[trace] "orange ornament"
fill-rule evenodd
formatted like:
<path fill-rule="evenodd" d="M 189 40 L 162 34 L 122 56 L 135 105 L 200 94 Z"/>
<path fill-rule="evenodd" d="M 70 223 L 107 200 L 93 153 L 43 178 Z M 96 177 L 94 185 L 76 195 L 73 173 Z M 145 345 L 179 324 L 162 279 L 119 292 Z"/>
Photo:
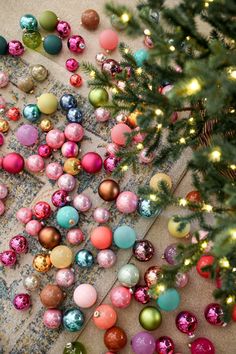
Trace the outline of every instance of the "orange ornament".
<path fill-rule="evenodd" d="M 101 329 L 105 329 L 105 330 L 114 326 L 117 320 L 117 314 L 115 310 L 109 305 L 103 304 L 104 305 L 100 305 L 95 311 L 93 315 L 93 321 L 96 326 Z"/>
<path fill-rule="evenodd" d="M 98 226 L 92 231 L 91 235 L 90 240 L 93 246 L 97 249 L 101 250 L 106 249 L 110 247 L 112 243 L 112 231 L 109 227 L 105 226 Z"/>
<path fill-rule="evenodd" d="M 72 76 L 71 74 L 70 80 L 70 84 L 75 87 L 80 87 L 82 84 L 83 83 L 82 78 L 79 74 L 73 74 Z"/>

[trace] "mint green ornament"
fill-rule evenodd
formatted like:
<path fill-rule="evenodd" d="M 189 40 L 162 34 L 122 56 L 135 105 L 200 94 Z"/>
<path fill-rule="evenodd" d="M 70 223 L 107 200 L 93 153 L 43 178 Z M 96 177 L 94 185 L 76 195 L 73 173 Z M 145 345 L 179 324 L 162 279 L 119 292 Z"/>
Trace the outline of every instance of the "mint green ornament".
<path fill-rule="evenodd" d="M 20 20 L 20 26 L 22 30 L 31 31 L 36 31 L 38 28 L 38 24 L 37 20 L 33 15 L 29 14 L 26 14 L 22 16 Z"/>
<path fill-rule="evenodd" d="M 69 342 L 71 343 L 67 343 L 64 349 L 63 354 L 87 354 L 87 352 L 84 346 L 81 342 Z"/>
<path fill-rule="evenodd" d="M 31 49 L 35 49 L 39 47 L 42 41 L 42 39 L 41 34 L 37 31 L 28 31 L 24 33 L 23 34 L 22 39 L 24 44 L 29 48 Z"/>
<path fill-rule="evenodd" d="M 126 287 L 130 287 L 129 288 L 134 286 L 138 283 L 139 279 L 139 271 L 137 267 L 135 265 L 131 264 L 127 264 L 123 266 L 122 266 L 119 271 L 118 274 L 118 279 L 121 284 Z"/>
<path fill-rule="evenodd" d="M 39 18 L 39 22 L 42 28 L 46 30 L 47 31 L 54 31 L 56 27 L 58 22 L 58 18 L 56 14 L 53 12 L 48 10 L 41 13 L 41 14 Z"/>
<path fill-rule="evenodd" d="M 175 288 L 169 288 L 160 294 L 157 300 L 157 304 L 160 308 L 160 309 L 168 312 L 171 311 L 175 310 L 179 305 L 180 301 L 180 296 L 178 292 Z"/>
<path fill-rule="evenodd" d="M 67 206 L 60 208 L 57 213 L 56 220 L 57 218 L 57 223 L 63 228 L 68 229 L 75 226 L 78 223 L 79 219 L 79 215 L 76 209 L 70 206 Z"/>
<path fill-rule="evenodd" d="M 49 54 L 54 55 L 59 54 L 62 48 L 62 42 L 61 38 L 55 35 L 50 35 L 46 36 L 43 42 L 43 46 L 45 51 Z"/>
<path fill-rule="evenodd" d="M 114 242 L 116 246 L 122 249 L 126 249 L 131 248 L 134 244 L 136 240 L 136 233 L 134 229 L 129 226 L 125 225 L 123 225 L 119 227 L 114 231 L 114 237 L 113 235 Z"/>

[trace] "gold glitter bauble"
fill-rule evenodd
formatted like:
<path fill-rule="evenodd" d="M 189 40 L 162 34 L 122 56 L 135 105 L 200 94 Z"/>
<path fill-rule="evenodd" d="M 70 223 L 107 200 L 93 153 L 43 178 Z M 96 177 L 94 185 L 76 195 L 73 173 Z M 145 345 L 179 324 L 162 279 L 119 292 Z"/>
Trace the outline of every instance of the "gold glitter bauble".
<path fill-rule="evenodd" d="M 52 263 L 51 264 L 50 256 L 47 254 L 38 254 L 34 257 L 33 262 L 33 266 L 36 271 L 41 272 L 46 272 L 50 270 Z"/>
<path fill-rule="evenodd" d="M 18 88 L 24 92 L 28 93 L 32 93 L 34 88 L 34 82 L 32 78 L 30 77 L 26 77 L 24 78 L 20 78 L 17 83 Z"/>
<path fill-rule="evenodd" d="M 2 133 L 6 133 L 9 129 L 10 128 L 9 125 L 8 121 L 4 120 L 5 119 L 0 119 L 0 132 Z"/>
<path fill-rule="evenodd" d="M 172 181 L 170 177 L 167 174 L 163 173 L 157 173 L 151 178 L 150 183 L 150 187 L 156 191 L 159 191 L 160 189 L 160 182 L 165 182 L 170 190 L 172 187 Z"/>
<path fill-rule="evenodd" d="M 50 119 L 46 118 L 42 120 L 39 125 L 43 132 L 48 132 L 53 129 L 53 124 Z"/>
<path fill-rule="evenodd" d="M 67 159 L 64 164 L 64 171 L 69 174 L 75 176 L 73 175 L 77 175 L 80 172 L 81 166 L 80 160 L 72 157 Z"/>
<path fill-rule="evenodd" d="M 48 70 L 42 65 L 38 64 L 31 67 L 31 74 L 33 78 L 37 81 L 41 82 L 45 80 L 46 79 L 48 75 Z"/>

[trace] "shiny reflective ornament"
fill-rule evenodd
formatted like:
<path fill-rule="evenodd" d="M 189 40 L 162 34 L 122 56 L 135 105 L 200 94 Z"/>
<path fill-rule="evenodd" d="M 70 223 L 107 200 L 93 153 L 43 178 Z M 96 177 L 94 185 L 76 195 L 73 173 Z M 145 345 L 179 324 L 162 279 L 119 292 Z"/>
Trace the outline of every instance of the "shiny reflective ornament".
<path fill-rule="evenodd" d="M 0 36 L 0 55 L 4 55 L 7 54 L 8 49 L 8 45 L 6 39 L 2 36 Z"/>
<path fill-rule="evenodd" d="M 30 275 L 29 275 L 24 278 L 23 281 L 24 288 L 29 291 L 34 291 L 39 288 L 40 284 L 40 279 L 34 274 Z"/>
<path fill-rule="evenodd" d="M 196 267 L 198 274 L 204 278 L 210 278 L 211 274 L 210 270 L 203 270 L 204 268 L 208 266 L 212 266 L 214 264 L 215 260 L 213 256 L 209 255 L 203 255 L 198 261 Z"/>
<path fill-rule="evenodd" d="M 38 254 L 34 257 L 33 262 L 33 266 L 36 271 L 41 272 L 45 272 L 49 271 L 51 267 L 51 263 L 50 256 L 47 254 L 45 254 L 41 253 L 43 254 Z"/>
<path fill-rule="evenodd" d="M 126 29 L 128 25 L 128 21 L 126 22 L 122 21 L 121 17 L 116 15 L 117 14 L 112 14 L 110 20 L 112 27 L 119 31 L 125 30 Z"/>
<path fill-rule="evenodd" d="M 163 173 L 156 173 L 151 179 L 149 184 L 151 188 L 155 190 L 155 191 L 159 191 L 160 189 L 160 184 L 161 182 L 165 182 L 165 183 L 168 187 L 170 190 L 172 187 L 172 181 L 170 177 L 167 174 Z"/>
<path fill-rule="evenodd" d="M 138 333 L 132 337 L 131 342 L 132 349 L 135 354 L 154 354 L 156 345 L 155 344 L 155 338 L 150 334 L 144 331 Z"/>
<path fill-rule="evenodd" d="M 35 49 L 39 47 L 40 46 L 42 42 L 42 38 L 40 32 L 36 31 L 28 31 L 22 34 L 22 40 L 25 46 L 31 49 Z"/>
<path fill-rule="evenodd" d="M 72 108 L 76 108 L 77 106 L 77 101 L 74 95 L 70 94 L 65 93 L 67 94 L 63 94 L 60 99 L 60 106 L 63 110 L 67 111 Z"/>
<path fill-rule="evenodd" d="M 48 75 L 48 71 L 44 66 L 40 64 L 37 64 L 31 67 L 31 74 L 34 80 L 35 79 L 37 81 L 42 82 L 46 79 Z"/>
<path fill-rule="evenodd" d="M 180 273 L 180 272 L 176 274 L 176 277 L 175 284 L 177 288 L 183 288 L 187 285 L 189 281 L 189 277 L 187 273 Z"/>
<path fill-rule="evenodd" d="M 7 250 L 2 252 L 1 254 L 0 252 L 0 260 L 2 264 L 2 265 L 11 267 L 12 266 L 16 263 L 17 259 L 17 256 L 15 251 L 11 249 L 12 250 Z"/>
<path fill-rule="evenodd" d="M 134 297 L 136 301 L 142 304 L 148 304 L 146 303 L 150 302 L 150 297 L 148 293 L 149 288 L 147 287 L 149 286 L 140 286 L 142 285 L 135 287 L 134 292 Z"/>
<path fill-rule="evenodd" d="M 130 191 L 125 191 L 120 193 L 116 200 L 116 206 L 117 208 L 121 213 L 128 214 L 135 212 L 137 208 L 138 204 L 138 198 L 135 193 L 134 193 Z"/>
<path fill-rule="evenodd" d="M 76 123 L 71 123 L 67 125 L 64 132 L 67 139 L 71 141 L 78 142 L 82 140 L 84 136 L 84 130 L 82 126 L 80 124 Z"/>
<path fill-rule="evenodd" d="M 37 105 L 40 111 L 45 114 L 52 114 L 57 111 L 58 102 L 57 97 L 52 93 L 45 93 L 38 97 L 37 101 Z"/>
<path fill-rule="evenodd" d="M 71 72 L 75 72 L 79 67 L 79 64 L 77 60 L 73 58 L 69 58 L 68 60 L 67 58 L 65 65 L 67 70 Z"/>
<path fill-rule="evenodd" d="M 76 53 L 82 53 L 86 47 L 85 42 L 82 36 L 78 35 L 74 35 L 70 37 L 69 36 L 67 43 L 67 45 L 70 51 Z"/>
<path fill-rule="evenodd" d="M 50 226 L 46 226 L 41 229 L 38 235 L 38 240 L 42 247 L 48 249 L 52 249 L 60 244 L 62 238 L 61 235 L 60 231 L 54 227 Z"/>
<path fill-rule="evenodd" d="M 70 248 L 64 245 L 58 245 L 60 246 L 56 246 L 51 252 L 50 257 L 51 262 L 53 266 L 60 269 L 69 267 L 72 264 L 73 260 L 73 254 Z"/>
<path fill-rule="evenodd" d="M 6 185 L 2 183 L 0 183 L 0 199 L 5 199 L 7 197 L 8 193 L 8 189 L 7 185 Z"/>
<path fill-rule="evenodd" d="M 77 144 L 76 143 L 71 141 L 68 141 L 64 143 L 61 148 L 62 155 L 67 158 L 69 158 L 73 157 L 73 158 L 77 156 L 79 152 L 79 148 Z M 64 167 L 65 169 L 65 164 Z"/>
<path fill-rule="evenodd" d="M 112 289 L 110 293 L 110 299 L 112 303 L 112 305 L 118 308 L 123 308 L 121 309 L 127 308 L 130 304 L 132 297 L 132 295 L 130 289 L 127 288 L 122 286 L 117 286 Z"/>
<path fill-rule="evenodd" d="M 110 328 L 115 325 L 115 324 L 117 320 L 117 314 L 115 310 L 109 305 L 105 304 L 103 304 L 96 308 L 96 309 L 94 312 L 93 317 L 93 321 L 96 326 L 97 327 L 104 330 Z"/>
<path fill-rule="evenodd" d="M 87 152 L 81 159 L 81 165 L 84 170 L 88 173 L 93 174 L 97 173 L 101 170 L 102 166 L 102 162 L 103 162 L 101 157 L 98 153 L 94 152 Z"/>
<path fill-rule="evenodd" d="M 75 280 L 75 273 L 73 269 L 71 268 L 66 268 L 64 269 L 59 269 L 56 274 L 56 282 L 58 286 L 67 288 L 74 284 Z"/>
<path fill-rule="evenodd" d="M 9 82 L 9 77 L 7 73 L 3 71 L 0 71 L 0 88 L 3 88 L 7 86 Z"/>
<path fill-rule="evenodd" d="M 27 168 L 29 172 L 35 173 L 39 173 L 43 171 L 44 169 L 44 161 L 42 157 L 40 155 L 37 154 L 29 156 L 25 162 L 26 162 L 26 168 Z"/>
<path fill-rule="evenodd" d="M 101 250 L 106 249 L 110 247 L 112 243 L 112 231 L 109 227 L 105 226 L 99 226 L 95 228 L 94 228 L 91 233 L 90 240 L 91 244 L 97 249 Z"/>
<path fill-rule="evenodd" d="M 19 78 L 17 82 L 17 84 L 18 88 L 24 92 L 29 93 L 33 93 L 34 86 L 34 82 L 32 78 L 30 77 L 22 77 L 24 78 Z M 12 119 L 14 120 L 18 120 L 19 118 L 17 119 Z"/>
<path fill-rule="evenodd" d="M 96 109 L 94 113 L 95 115 L 96 121 L 99 122 L 105 122 L 109 120 L 110 118 L 110 112 L 106 109 L 102 107 L 100 107 Z"/>
<path fill-rule="evenodd" d="M 106 346 L 109 350 L 113 352 L 119 350 L 119 351 L 125 347 L 127 343 L 127 336 L 123 329 L 119 327 L 115 326 L 111 328 L 110 328 L 105 332 L 104 337 L 104 342 Z"/>
<path fill-rule="evenodd" d="M 68 122 L 73 123 L 82 123 L 83 117 L 83 112 L 78 108 L 70 108 L 67 113 L 66 115 Z"/>
<path fill-rule="evenodd" d="M 97 257 L 97 262 L 100 267 L 105 269 L 110 268 L 114 265 L 116 261 L 116 257 L 115 253 L 111 250 L 110 249 L 106 249 L 98 252 Z"/>
<path fill-rule="evenodd" d="M 116 117 L 116 122 L 119 123 L 126 123 L 128 120 L 128 118 L 126 114 L 124 113 L 119 113 Z"/>
<path fill-rule="evenodd" d="M 75 256 L 75 262 L 79 267 L 84 268 L 90 268 L 94 263 L 94 259 L 93 255 L 90 251 L 86 249 L 81 249 L 83 250 L 78 251 Z"/>
<path fill-rule="evenodd" d="M 42 12 L 39 17 L 39 23 L 42 28 L 47 31 L 54 31 L 58 22 L 58 20 L 57 16 L 54 12 L 47 10 L 43 12 Z"/>
<path fill-rule="evenodd" d="M 63 190 L 58 190 L 54 192 L 51 198 L 51 200 L 54 206 L 56 206 L 58 208 L 62 207 L 69 203 L 68 192 Z"/>
<path fill-rule="evenodd" d="M 100 20 L 100 18 L 98 14 L 95 10 L 91 9 L 90 9 L 83 11 L 81 18 L 81 22 L 83 26 L 84 27 L 88 30 L 96 30 L 99 24 Z"/>
<path fill-rule="evenodd" d="M 118 74 L 122 72 L 122 69 L 120 65 L 116 60 L 112 59 L 106 59 L 102 64 L 102 71 L 110 75 L 114 78 L 116 74 Z"/>
<path fill-rule="evenodd" d="M 103 106 L 104 106 L 108 103 L 109 97 L 108 92 L 103 88 L 93 88 L 89 93 L 89 94 L 88 98 L 90 103 L 96 108 Z"/>
<path fill-rule="evenodd" d="M 224 322 L 224 311 L 221 305 L 217 303 L 212 303 L 206 306 L 204 313 L 206 319 L 209 324 L 217 326 L 223 326 L 227 323 Z"/>
<path fill-rule="evenodd" d="M 159 296 L 157 300 L 157 304 L 160 308 L 161 310 L 169 312 L 174 310 L 179 306 L 180 302 L 180 296 L 177 290 L 173 288 L 168 288 L 159 294 Z"/>
<path fill-rule="evenodd" d="M 58 33 L 61 38 L 65 38 L 69 36 L 71 32 L 71 28 L 69 23 L 66 21 L 59 20 L 57 24 L 56 29 Z"/>
<path fill-rule="evenodd" d="M 146 240 L 139 240 L 141 241 L 136 241 L 133 246 L 133 254 L 134 256 L 138 261 L 145 262 L 149 261 L 153 256 L 155 252 L 153 244 L 150 241 Z"/>
<path fill-rule="evenodd" d="M 22 30 L 31 31 L 36 31 L 38 28 L 38 24 L 37 20 L 34 15 L 28 14 L 24 14 L 20 19 L 20 26 Z"/>
<path fill-rule="evenodd" d="M 1 147 L 4 143 L 4 137 L 2 133 L 0 133 L 0 145 Z"/>
<path fill-rule="evenodd" d="M 61 304 L 65 297 L 62 291 L 57 285 L 51 284 L 47 284 L 42 290 L 40 293 L 40 299 L 43 305 L 44 306 L 48 308 L 56 308 Z"/>
<path fill-rule="evenodd" d="M 62 174 L 58 179 L 58 184 L 59 188 L 68 192 L 73 191 L 76 185 L 76 181 L 75 177 L 70 174 Z"/>
<path fill-rule="evenodd" d="M 42 227 L 42 223 L 37 220 L 30 220 L 25 226 L 25 230 L 29 235 L 33 236 L 37 236 Z"/>
<path fill-rule="evenodd" d="M 179 330 L 181 332 L 186 334 L 191 337 L 193 337 L 196 329 L 198 324 L 196 316 L 192 313 L 188 311 L 183 311 L 179 313 L 176 318 L 176 326 Z"/>
<path fill-rule="evenodd" d="M 28 251 L 28 242 L 26 238 L 24 236 L 20 235 L 16 235 L 10 239 L 9 246 L 12 249 L 18 254 L 27 253 Z"/>
<path fill-rule="evenodd" d="M 24 52 L 24 47 L 20 41 L 16 40 L 12 40 L 8 42 L 8 53 L 13 56 L 21 56 Z"/>
<path fill-rule="evenodd" d="M 35 217 L 41 220 L 44 219 L 49 218 L 51 214 L 51 209 L 50 205 L 47 202 L 41 201 L 37 203 L 36 203 L 32 210 Z"/>
<path fill-rule="evenodd" d="M 103 53 L 101 52 L 97 54 L 96 55 L 95 57 L 97 64 L 101 65 L 107 58 L 107 56 Z"/>
<path fill-rule="evenodd" d="M 37 122 L 41 115 L 41 113 L 37 105 L 35 104 L 29 104 L 25 106 L 23 110 L 23 114 L 24 118 L 31 122 Z"/>
<path fill-rule="evenodd" d="M 56 309 L 47 309 L 44 314 L 43 317 L 43 322 L 46 327 L 50 329 L 57 329 L 60 327 L 62 320 L 62 313 L 60 310 Z"/>
<path fill-rule="evenodd" d="M 53 149 L 58 149 L 64 144 L 65 140 L 65 136 L 63 132 L 58 129 L 53 129 L 49 131 L 46 136 L 46 143 Z"/>
<path fill-rule="evenodd" d="M 161 270 L 162 269 L 158 266 L 150 266 L 146 271 L 144 275 L 144 280 L 148 287 L 150 287 L 156 284 L 160 278 L 162 273 Z"/>
<path fill-rule="evenodd" d="M 40 145 L 38 148 L 38 153 L 41 157 L 46 159 L 50 157 L 52 154 L 52 148 L 46 144 L 42 144 L 44 145 Z"/>
<path fill-rule="evenodd" d="M 65 329 L 70 332 L 75 332 L 81 330 L 83 326 L 85 319 L 84 314 L 79 309 L 75 308 L 70 308 L 65 311 L 63 315 L 63 324 Z"/>
<path fill-rule="evenodd" d="M 72 343 L 67 343 L 64 349 L 63 354 L 87 354 L 87 352 L 83 344 L 79 342 L 70 342 Z"/>
<path fill-rule="evenodd" d="M 151 331 L 155 330 L 161 325 L 162 321 L 162 317 L 160 312 L 156 307 L 152 306 L 147 306 L 142 309 L 139 315 L 139 322 L 142 327 L 146 330 Z"/>
<path fill-rule="evenodd" d="M 134 53 L 134 58 L 138 67 L 139 67 L 143 66 L 144 62 L 148 60 L 149 56 L 149 54 L 147 50 L 143 48 L 138 50 Z"/>
<path fill-rule="evenodd" d="M 152 40 L 151 36 L 146 35 L 144 38 L 144 43 L 147 48 L 152 49 L 154 46 L 153 40 Z"/>
<path fill-rule="evenodd" d="M 138 204 L 138 206 L 137 210 L 140 216 L 141 215 L 142 217 L 149 218 L 154 217 L 160 214 L 161 210 L 157 208 L 157 207 L 152 201 L 143 199 L 139 199 Z"/>
<path fill-rule="evenodd" d="M 75 195 L 75 196 L 73 200 L 73 205 L 75 208 L 81 212 L 85 212 L 89 210 L 91 208 L 92 204 L 92 203 L 89 197 L 83 193 Z"/>
<path fill-rule="evenodd" d="M 0 118 L 0 132 L 3 133 L 7 133 L 10 128 L 10 126 L 7 120 L 3 119 Z"/>
<path fill-rule="evenodd" d="M 126 249 L 130 248 L 134 245 L 137 236 L 135 230 L 129 226 L 126 225 L 122 225 L 115 229 L 114 233 L 114 237 L 113 237 L 115 245 L 118 247 L 122 249 Z"/>
<path fill-rule="evenodd" d="M 149 11 L 149 16 L 151 20 L 155 23 L 158 23 L 160 19 L 160 15 L 158 11 L 151 9 Z"/>
<path fill-rule="evenodd" d="M 104 168 L 107 174 L 111 174 L 116 169 L 120 162 L 120 159 L 112 156 L 108 156 L 104 161 Z"/>
<path fill-rule="evenodd" d="M 112 51 L 116 49 L 118 45 L 119 41 L 119 40 L 118 36 L 116 32 L 110 29 L 108 29 L 102 31 L 99 36 L 99 40 L 100 46 L 104 49 L 108 51 Z"/>
<path fill-rule="evenodd" d="M 62 167 L 59 163 L 55 162 L 53 163 L 49 163 L 46 168 L 46 174 L 49 179 L 54 180 L 58 180 L 61 175 L 63 174 L 63 170 Z"/>
<path fill-rule="evenodd" d="M 25 293 L 21 293 L 16 295 L 15 296 L 13 300 L 13 304 L 15 308 L 16 309 L 20 311 L 28 310 L 30 308 L 31 304 L 31 300 L 29 295 Z"/>
<path fill-rule="evenodd" d="M 167 263 L 168 263 L 172 265 L 176 265 L 178 264 L 178 260 L 177 262 L 176 258 L 178 254 L 177 248 L 178 244 L 177 243 L 173 243 L 173 244 L 168 245 L 165 250 L 163 256 Z"/>
<path fill-rule="evenodd" d="M 88 284 L 81 284 L 75 288 L 73 295 L 73 299 L 76 305 L 81 308 L 88 308 L 92 307 L 95 303 L 97 299 L 97 292 L 95 288 L 92 285 Z"/>
<path fill-rule="evenodd" d="M 171 236 L 175 237 L 176 238 L 184 238 L 189 236 L 190 229 L 191 227 L 189 222 L 187 222 L 175 221 L 175 216 L 174 216 L 170 218 L 168 222 L 168 230 Z"/>
<path fill-rule="evenodd" d="M 156 350 L 157 354 L 174 354 L 174 344 L 171 338 L 166 336 L 161 336 L 163 337 L 159 337 L 156 342 Z"/>
<path fill-rule="evenodd" d="M 125 146 L 126 144 L 127 138 L 127 134 L 131 133 L 131 128 L 127 125 L 123 123 L 118 123 L 120 124 L 116 124 L 111 130 L 111 136 L 112 142 L 120 146 Z"/>
<path fill-rule="evenodd" d="M 203 337 L 199 337 L 189 344 L 191 354 L 215 354 L 215 349 L 213 343 L 208 339 Z"/>
<path fill-rule="evenodd" d="M 71 74 L 70 80 L 70 84 L 75 87 L 80 87 L 83 83 L 82 77 L 78 74 L 73 74 L 72 76 Z"/>
<path fill-rule="evenodd" d="M 66 236 L 68 242 L 72 245 L 78 245 L 82 243 L 85 239 L 83 232 L 78 228 L 74 228 L 69 230 Z"/>
<path fill-rule="evenodd" d="M 17 174 L 21 172 L 24 168 L 24 160 L 22 156 L 19 154 L 14 152 L 12 153 L 8 153 L 3 159 L 2 164 L 2 168 L 7 172 L 11 174 Z"/>
<path fill-rule="evenodd" d="M 94 220 L 99 223 L 107 223 L 109 220 L 111 215 L 109 211 L 105 208 L 96 208 L 94 211 L 93 216 Z"/>
<path fill-rule="evenodd" d="M 81 169 L 81 165 L 80 160 L 74 157 L 70 157 L 72 158 L 68 158 L 64 163 L 64 167 L 63 168 L 65 172 L 73 176 L 77 175 L 80 171 Z"/>
<path fill-rule="evenodd" d="M 138 282 L 140 277 L 138 268 L 135 265 L 131 264 L 126 264 L 119 269 L 118 275 L 118 279 L 120 283 L 124 286 L 129 287 L 129 288 L 135 286 Z"/>
<path fill-rule="evenodd" d="M 43 132 L 48 132 L 53 129 L 53 124 L 50 119 L 46 118 L 42 120 L 39 125 Z"/>
<path fill-rule="evenodd" d="M 118 196 L 120 192 L 119 184 L 115 181 L 111 179 L 104 179 L 100 184 L 98 188 L 98 193 L 101 198 L 106 201 L 111 201 L 115 200 Z"/>

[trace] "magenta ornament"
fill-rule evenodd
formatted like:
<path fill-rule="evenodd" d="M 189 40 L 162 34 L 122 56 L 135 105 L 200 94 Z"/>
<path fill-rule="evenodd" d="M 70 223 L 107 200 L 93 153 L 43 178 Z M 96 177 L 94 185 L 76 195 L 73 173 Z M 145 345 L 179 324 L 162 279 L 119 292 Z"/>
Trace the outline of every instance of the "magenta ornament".
<path fill-rule="evenodd" d="M 20 311 L 27 310 L 30 308 L 31 304 L 30 296 L 26 293 L 20 293 L 15 296 L 13 300 L 13 304 L 15 308 L 16 309 Z"/>
<path fill-rule="evenodd" d="M 70 37 L 69 36 L 67 43 L 67 45 L 70 51 L 76 53 L 82 53 L 86 47 L 85 42 L 82 36 L 78 35 L 74 35 Z"/>
<path fill-rule="evenodd" d="M 84 155 L 83 156 L 81 160 L 81 165 L 84 171 L 85 171 L 90 174 L 94 174 L 99 172 L 101 170 L 102 166 L 102 159 L 100 155 L 98 153 L 94 152 L 89 152 Z"/>
<path fill-rule="evenodd" d="M 20 41 L 16 40 L 11 40 L 13 41 L 8 42 L 8 53 L 13 56 L 21 56 L 24 52 L 24 47 Z"/>
<path fill-rule="evenodd" d="M 0 71 L 0 88 L 3 88 L 7 86 L 9 82 L 9 77 L 7 73 L 3 71 Z"/>
<path fill-rule="evenodd" d="M 7 197 L 8 193 L 8 187 L 4 184 L 0 183 L 0 199 L 5 199 Z"/>
<path fill-rule="evenodd" d="M 223 309 L 221 305 L 217 303 L 212 303 L 206 306 L 204 313 L 205 317 L 208 323 L 215 326 L 224 326 L 225 324 L 223 317 L 224 319 L 224 313 Z"/>
<path fill-rule="evenodd" d="M 76 185 L 76 180 L 72 175 L 68 174 L 64 174 L 60 176 L 57 182 L 60 189 L 64 190 L 68 192 L 73 191 Z"/>
<path fill-rule="evenodd" d="M 6 250 L 1 253 L 0 254 L 0 259 L 1 263 L 5 266 L 11 267 L 12 266 L 16 263 L 17 259 L 17 256 L 15 251 L 13 250 Z"/>
<path fill-rule="evenodd" d="M 69 23 L 67 21 L 59 20 L 57 24 L 56 29 L 58 33 L 61 38 L 65 38 L 69 36 L 71 32 L 71 27 Z"/>
<path fill-rule="evenodd" d="M 48 178 L 52 180 L 58 180 L 61 175 L 62 177 L 63 171 L 63 169 L 61 165 L 57 162 L 53 162 L 48 164 L 45 171 Z"/>
<path fill-rule="evenodd" d="M 105 208 L 103 208 L 99 207 L 101 208 L 96 208 L 94 211 L 93 216 L 95 221 L 99 223 L 105 223 L 109 221 L 110 217 L 110 212 Z"/>
<path fill-rule="evenodd" d="M 75 72 L 78 69 L 79 65 L 78 61 L 77 60 L 73 58 L 69 58 L 68 60 L 67 58 L 65 65 L 67 70 L 71 72 Z"/>
<path fill-rule="evenodd" d="M 17 254 L 26 253 L 27 253 L 28 249 L 28 242 L 26 238 L 24 236 L 20 235 L 15 235 L 17 236 L 12 237 L 9 243 L 9 247 L 14 250 Z"/>
<path fill-rule="evenodd" d="M 95 115 L 96 121 L 99 122 L 105 122 L 109 120 L 110 118 L 110 112 L 106 109 L 102 107 L 100 107 L 96 109 L 94 113 Z"/>
<path fill-rule="evenodd" d="M 114 306 L 118 308 L 123 308 L 121 309 L 127 308 L 130 304 L 132 297 L 131 290 L 123 286 L 117 286 L 112 289 L 110 293 L 110 299 L 113 305 Z"/>
<path fill-rule="evenodd" d="M 150 297 L 148 293 L 149 288 L 148 287 L 148 286 L 143 285 L 141 286 L 142 285 L 135 287 L 134 292 L 134 297 L 136 301 L 142 304 L 146 304 L 150 301 Z"/>
<path fill-rule="evenodd" d="M 63 132 L 61 130 L 57 129 L 53 129 L 49 131 L 46 136 L 46 142 L 51 148 L 56 150 L 60 148 L 64 144 L 65 140 L 65 136 Z"/>
<path fill-rule="evenodd" d="M 168 245 L 165 250 L 164 253 L 164 258 L 166 261 L 168 263 L 172 265 L 176 265 L 177 264 L 176 257 L 178 253 L 177 250 L 177 244 L 175 243 Z"/>
<path fill-rule="evenodd" d="M 196 316 L 192 313 L 188 311 L 183 311 L 179 313 L 176 318 L 176 326 L 180 332 L 184 333 L 191 337 L 193 337 L 196 329 L 198 324 Z"/>
<path fill-rule="evenodd" d="M 74 228 L 69 230 L 66 236 L 68 242 L 72 245 L 78 245 L 82 243 L 85 239 L 83 232 L 78 228 Z"/>
<path fill-rule="evenodd" d="M 28 124 L 24 124 L 17 129 L 16 133 L 16 137 L 17 139 L 22 145 L 27 146 L 31 146 L 35 144 L 37 142 L 38 138 L 38 130 L 37 128 L 33 126 Z"/>
<path fill-rule="evenodd" d="M 42 158 L 46 158 L 45 159 L 50 157 L 52 153 L 52 148 L 46 144 L 43 144 L 39 146 L 38 149 L 38 153 Z"/>
<path fill-rule="evenodd" d="M 1 147 L 4 143 L 4 137 L 2 133 L 0 133 L 0 145 Z"/>
<path fill-rule="evenodd" d="M 66 268 L 64 269 L 59 269 L 56 274 L 56 282 L 58 286 L 67 288 L 74 284 L 75 280 L 75 274 L 73 269 L 71 268 Z"/>
<path fill-rule="evenodd" d="M 50 329 L 57 329 L 60 327 L 62 320 L 62 313 L 60 310 L 56 309 L 47 309 L 44 314 L 43 317 L 43 322 L 46 327 Z"/>
<path fill-rule="evenodd" d="M 117 167 L 120 161 L 120 159 L 115 157 L 111 155 L 107 157 L 104 161 L 104 168 L 106 172 L 107 173 L 109 174 L 113 172 Z"/>
<path fill-rule="evenodd" d="M 215 354 L 215 349 L 213 344 L 209 339 L 202 337 L 200 337 L 196 339 L 188 346 L 190 346 L 191 354 Z"/>
<path fill-rule="evenodd" d="M 146 240 L 139 240 L 141 241 L 136 241 L 133 246 L 133 255 L 138 261 L 145 262 L 149 261 L 153 256 L 155 252 L 153 244 L 150 241 Z"/>
<path fill-rule="evenodd" d="M 27 169 L 31 172 L 36 173 L 42 172 L 44 170 L 44 166 L 45 166 L 43 158 L 40 155 L 36 154 L 28 157 L 26 161 L 25 161 Z"/>
<path fill-rule="evenodd" d="M 159 338 L 158 338 L 156 342 L 156 352 L 159 354 L 174 354 L 174 344 L 171 338 L 167 336 L 163 336 Z"/>
<path fill-rule="evenodd" d="M 78 210 L 81 212 L 85 212 L 89 210 L 91 208 L 92 204 L 92 203 L 89 197 L 86 195 L 82 193 L 77 195 L 76 195 L 73 200 L 73 206 Z"/>
<path fill-rule="evenodd" d="M 187 273 L 180 273 L 180 272 L 176 274 L 176 282 L 175 280 L 176 287 L 180 288 L 184 288 L 188 283 L 189 281 L 189 277 Z"/>
<path fill-rule="evenodd" d="M 74 142 L 72 141 L 68 141 L 64 143 L 61 148 L 62 155 L 67 158 L 76 157 L 78 155 L 79 151 L 78 145 Z"/>
<path fill-rule="evenodd" d="M 21 208 L 17 211 L 16 216 L 17 220 L 20 222 L 24 224 L 28 223 L 32 218 L 33 216 L 32 210 L 29 208 L 23 208 L 25 207 Z"/>
<path fill-rule="evenodd" d="M 117 208 L 121 213 L 128 214 L 135 212 L 137 208 L 138 204 L 138 198 L 136 194 L 130 191 L 124 191 L 119 194 L 116 200 L 116 206 Z"/>
<path fill-rule="evenodd" d="M 69 196 L 67 191 L 63 190 L 58 190 L 54 192 L 51 198 L 51 200 L 54 206 L 58 208 L 65 206 L 69 201 Z"/>
<path fill-rule="evenodd" d="M 110 268 L 114 265 L 116 261 L 116 257 L 115 253 L 112 250 L 108 249 L 104 249 L 106 250 L 101 250 L 97 255 L 97 259 L 98 265 L 102 268 Z"/>
<path fill-rule="evenodd" d="M 155 343 L 155 338 L 150 334 L 147 332 L 143 331 L 136 334 L 136 335 L 132 337 L 131 342 L 132 349 L 135 354 L 153 354 L 155 351 L 156 344 Z"/>
<path fill-rule="evenodd" d="M 115 157 L 116 155 L 119 151 L 119 146 L 117 144 L 113 143 L 109 143 L 106 148 L 106 153 L 112 157 Z"/>

